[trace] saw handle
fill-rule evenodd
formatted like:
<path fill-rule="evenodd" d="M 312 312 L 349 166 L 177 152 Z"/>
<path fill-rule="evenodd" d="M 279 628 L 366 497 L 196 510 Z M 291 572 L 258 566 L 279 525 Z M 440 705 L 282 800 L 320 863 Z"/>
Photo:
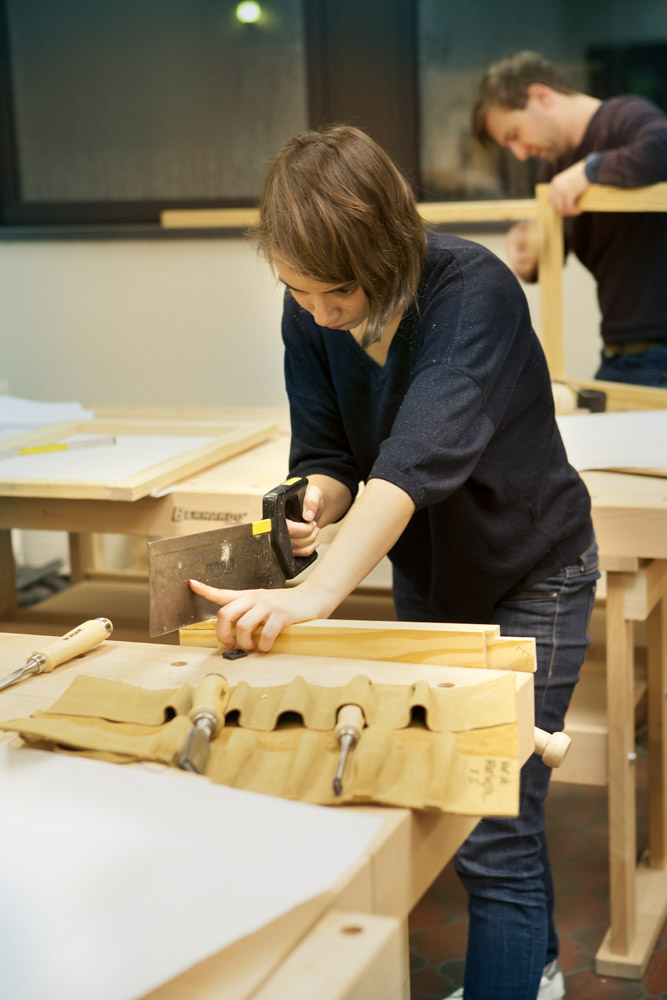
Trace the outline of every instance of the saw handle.
<path fill-rule="evenodd" d="M 113 630 L 113 624 L 106 618 L 99 618 L 88 620 L 71 630 L 63 636 L 56 639 L 41 650 L 35 650 L 31 655 L 30 659 L 36 659 L 40 664 L 39 673 L 50 672 L 57 666 L 95 647 L 110 635 Z"/>
<path fill-rule="evenodd" d="M 295 477 L 286 481 L 263 496 L 262 515 L 264 519 L 271 518 L 271 544 L 285 579 L 291 579 L 298 575 L 317 558 L 317 552 L 313 552 L 310 556 L 297 556 L 293 554 L 291 542 L 285 519 L 296 521 L 303 521 L 303 502 L 308 482 L 307 478 Z"/>
<path fill-rule="evenodd" d="M 230 697 L 230 689 L 226 678 L 219 674 L 213 673 L 207 675 L 199 681 L 195 690 L 192 707 L 188 716 L 195 725 L 199 719 L 208 719 L 211 724 L 211 738 L 218 732 L 224 722 L 225 713 Z"/>
<path fill-rule="evenodd" d="M 548 766 L 552 768 L 559 767 L 563 762 L 568 752 L 572 740 L 563 732 L 558 732 L 551 734 L 541 729 L 535 727 L 535 752 L 542 757 L 543 762 Z"/>

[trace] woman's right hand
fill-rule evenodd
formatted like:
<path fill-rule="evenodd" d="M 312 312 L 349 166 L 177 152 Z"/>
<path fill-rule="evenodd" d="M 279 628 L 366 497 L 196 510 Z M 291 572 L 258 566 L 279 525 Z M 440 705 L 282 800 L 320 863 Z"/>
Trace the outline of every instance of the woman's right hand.
<path fill-rule="evenodd" d="M 305 491 L 302 512 L 303 521 L 298 522 L 287 519 L 286 523 L 292 546 L 294 556 L 308 556 L 317 548 L 320 529 L 317 523 L 323 509 L 323 497 L 322 490 L 313 483 L 309 483 Z"/>

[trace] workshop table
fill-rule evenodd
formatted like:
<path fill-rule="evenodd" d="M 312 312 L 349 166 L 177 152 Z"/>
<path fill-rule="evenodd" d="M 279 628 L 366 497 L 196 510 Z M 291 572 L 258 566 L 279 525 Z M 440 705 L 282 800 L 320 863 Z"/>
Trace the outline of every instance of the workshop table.
<path fill-rule="evenodd" d="M 329 893 L 297 908 L 262 930 L 220 952 L 150 993 L 150 1000 L 309 1000 L 403 1000 L 409 996 L 407 915 L 476 824 L 479 817 L 412 811 L 403 808 L 357 807 L 382 816 L 382 828 L 351 874 Z M 241 678 L 252 685 L 276 685 L 299 675 L 318 683 L 343 682 L 363 670 L 373 679 L 390 683 L 413 683 L 418 677 L 434 683 L 455 680 L 456 670 L 450 667 L 279 654 L 253 654 L 239 661 L 222 661 L 219 649 L 204 649 L 155 643 L 128 643 L 108 639 L 92 651 L 47 673 L 35 676 L 0 692 L 0 720 L 23 717 L 52 704 L 79 674 L 127 682 L 147 688 L 161 688 L 196 682 L 208 672 L 223 672 L 232 685 Z M 534 749 L 533 676 L 528 672 L 515 672 L 520 761 L 524 762 Z M 0 635 L 0 678 L 24 662 L 36 647 L 35 636 L 23 634 Z M 484 683 L 498 671 L 470 670 L 472 683 Z M 0 732 L 0 741 L 21 745 L 18 735 Z M 173 780 L 201 780 L 176 773 Z M 252 893 L 252 874 L 249 869 L 248 891 Z"/>
<path fill-rule="evenodd" d="M 606 625 L 606 697 L 606 719 L 598 711 L 587 717 L 578 710 L 579 690 L 568 715 L 568 729 L 574 740 L 573 751 L 563 767 L 562 778 L 609 785 L 610 927 L 595 961 L 599 974 L 641 979 L 667 914 L 667 741 L 664 694 L 667 688 L 667 478 L 619 473 L 587 472 L 582 475 L 591 494 L 593 517 L 603 567 L 607 572 Z M 91 532 L 128 534 L 142 538 L 185 534 L 260 518 L 262 494 L 285 478 L 290 433 L 286 411 L 268 408 L 182 409 L 183 416 L 232 416 L 274 420 L 278 431 L 269 441 L 178 483 L 163 495 L 127 502 L 0 497 L 0 616 L 6 629 L 43 628 L 52 633 L 65 630 L 84 618 L 104 614 L 114 617 L 114 600 L 125 610 L 147 620 L 147 587 L 142 574 L 133 582 L 86 569 L 86 539 Z M 33 609 L 17 610 L 10 540 L 10 528 L 69 531 L 79 578 L 69 590 Z M 640 691 L 647 690 L 649 721 L 649 850 L 637 866 L 634 735 L 635 704 Z M 654 407 L 665 391 L 578 381 L 580 387 L 598 386 L 619 394 L 619 409 L 640 409 L 647 392 Z M 634 622 L 647 622 L 647 678 L 645 686 L 634 675 Z M 95 413 L 133 416 L 136 412 L 173 416 L 173 408 L 101 408 Z M 391 602 L 385 584 L 386 606 Z"/>

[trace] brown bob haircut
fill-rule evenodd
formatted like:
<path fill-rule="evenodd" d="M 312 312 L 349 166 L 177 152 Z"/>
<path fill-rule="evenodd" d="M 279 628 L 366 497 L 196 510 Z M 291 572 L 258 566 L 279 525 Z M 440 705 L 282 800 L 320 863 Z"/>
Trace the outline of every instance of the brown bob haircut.
<path fill-rule="evenodd" d="M 284 265 L 299 274 L 319 282 L 336 285 L 357 282 L 368 297 L 369 309 L 365 339 L 368 344 L 379 338 L 386 321 L 405 310 L 413 303 L 426 256 L 425 230 L 411 187 L 388 156 L 362 129 L 339 125 L 302 133 L 288 140 L 271 161 L 260 198 L 258 225 L 250 232 L 259 250 L 274 268 Z"/>
<path fill-rule="evenodd" d="M 575 94 L 576 90 L 566 76 L 551 63 L 539 54 L 531 51 L 522 51 L 498 61 L 489 67 L 480 85 L 477 100 L 472 113 L 472 133 L 484 145 L 492 145 L 493 141 L 487 132 L 486 117 L 491 107 L 496 106 L 513 110 L 525 108 L 528 100 L 528 90 L 531 84 L 538 83 L 545 84 L 555 91 L 565 94 Z"/>

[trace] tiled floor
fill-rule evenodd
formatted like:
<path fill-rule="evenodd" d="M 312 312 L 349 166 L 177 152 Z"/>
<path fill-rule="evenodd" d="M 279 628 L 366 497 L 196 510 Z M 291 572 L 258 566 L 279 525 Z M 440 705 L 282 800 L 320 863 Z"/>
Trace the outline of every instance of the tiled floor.
<path fill-rule="evenodd" d="M 565 974 L 568 1000 L 667 1000 L 667 923 L 664 928 L 643 980 L 639 982 L 598 977 L 593 970 L 595 953 L 608 927 L 608 855 L 606 790 L 599 788 L 552 783 L 547 802 L 548 811 L 547 832 L 556 892 L 556 920 L 560 936 L 561 962 Z M 411 971 L 411 1000 L 440 1000 L 462 983 L 467 926 L 466 898 L 450 864 L 414 909 L 410 919 Z M 646 767 L 640 744 L 640 760 L 638 764 L 638 848 L 645 846 L 646 808 Z"/>

